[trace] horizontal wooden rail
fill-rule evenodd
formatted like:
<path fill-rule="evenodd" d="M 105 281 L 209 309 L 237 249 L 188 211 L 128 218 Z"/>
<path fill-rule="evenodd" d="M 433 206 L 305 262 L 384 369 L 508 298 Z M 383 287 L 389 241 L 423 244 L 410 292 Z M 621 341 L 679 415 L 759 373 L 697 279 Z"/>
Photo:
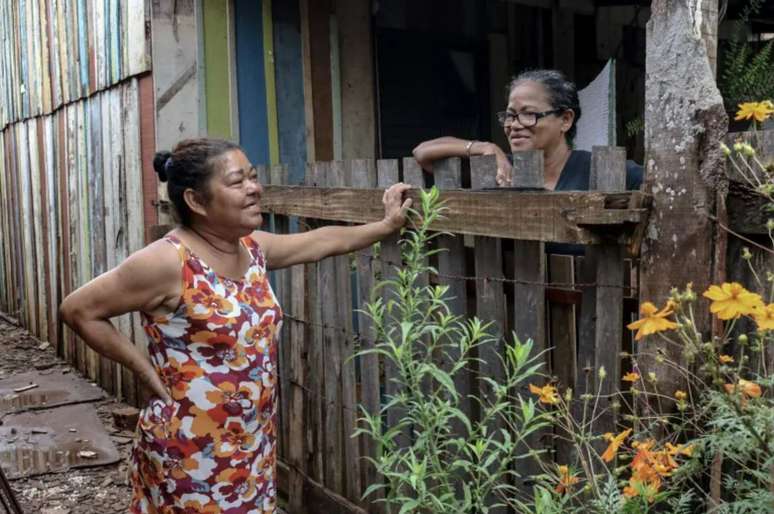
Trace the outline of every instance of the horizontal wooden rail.
<path fill-rule="evenodd" d="M 560 243 L 594 244 L 612 240 L 632 247 L 632 239 L 642 232 L 647 220 L 650 197 L 640 192 L 610 193 L 596 192 L 538 192 L 443 190 L 440 195 L 447 209 L 444 218 L 433 225 L 433 229 L 452 233 Z M 275 214 L 344 222 L 364 223 L 381 220 L 383 216 L 382 198 L 383 189 L 327 188 L 303 186 L 266 186 L 261 203 L 263 212 Z M 419 192 L 415 190 L 408 193 L 417 207 Z"/>

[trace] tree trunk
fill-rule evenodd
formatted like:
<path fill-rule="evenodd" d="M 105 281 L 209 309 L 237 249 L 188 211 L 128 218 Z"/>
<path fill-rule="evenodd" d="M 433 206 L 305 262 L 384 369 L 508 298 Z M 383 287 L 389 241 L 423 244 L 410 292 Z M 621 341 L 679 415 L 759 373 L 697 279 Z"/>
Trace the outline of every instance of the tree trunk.
<path fill-rule="evenodd" d="M 710 285 L 714 263 L 714 226 L 709 216 L 715 215 L 716 197 L 724 202 L 725 180 L 722 154 L 718 147 L 727 130 L 727 118 L 715 80 L 714 67 L 709 58 L 707 49 L 716 46 L 716 31 L 708 30 L 707 16 L 716 15 L 717 0 L 654 0 L 647 28 L 646 93 L 645 117 L 646 171 L 645 190 L 654 196 L 653 211 L 642 251 L 640 300 L 663 305 L 672 287 L 684 288 L 690 281 L 699 295 Z M 653 337 L 639 345 L 643 370 L 657 373 L 660 393 L 671 396 L 680 385 L 680 376 L 673 368 L 654 359 L 657 349 L 670 361 L 681 362 L 679 352 Z M 703 304 L 696 310 L 698 327 L 705 335 L 710 333 L 709 309 Z"/>

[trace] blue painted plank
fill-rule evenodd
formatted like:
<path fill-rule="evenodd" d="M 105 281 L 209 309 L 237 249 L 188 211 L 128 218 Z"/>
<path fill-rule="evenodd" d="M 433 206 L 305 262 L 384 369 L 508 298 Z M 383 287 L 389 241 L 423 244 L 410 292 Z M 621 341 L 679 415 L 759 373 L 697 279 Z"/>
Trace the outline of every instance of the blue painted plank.
<path fill-rule="evenodd" d="M 302 58 L 299 2 L 274 1 L 273 5 L 275 74 L 278 117 L 280 162 L 287 166 L 289 184 L 298 184 L 302 182 L 305 172 L 305 164 L 307 160 L 306 146 Z"/>
<path fill-rule="evenodd" d="M 269 146 L 263 44 L 262 1 L 250 0 L 235 0 L 234 5 L 237 89 L 238 94 L 240 143 L 253 164 L 258 165 L 270 165 L 270 151 Z"/>
<path fill-rule="evenodd" d="M 80 89 L 81 95 L 87 95 L 89 91 L 89 60 L 88 41 L 86 31 L 87 19 L 86 0 L 79 0 L 77 17 L 78 27 L 78 38 L 80 58 Z"/>

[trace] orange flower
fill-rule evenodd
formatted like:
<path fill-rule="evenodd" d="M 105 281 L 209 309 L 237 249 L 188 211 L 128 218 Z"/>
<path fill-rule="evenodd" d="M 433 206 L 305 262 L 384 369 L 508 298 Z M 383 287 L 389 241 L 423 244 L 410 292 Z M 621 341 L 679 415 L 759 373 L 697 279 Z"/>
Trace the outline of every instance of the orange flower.
<path fill-rule="evenodd" d="M 724 386 L 728 394 L 732 394 L 738 391 L 745 397 L 753 398 L 757 398 L 761 396 L 762 392 L 760 385 L 744 379 L 740 379 L 736 385 L 732 384 L 725 384 Z"/>
<path fill-rule="evenodd" d="M 652 302 L 644 302 L 641 306 L 640 310 L 642 318 L 627 325 L 628 330 L 638 330 L 634 338 L 638 341 L 648 335 L 667 330 L 672 330 L 677 328 L 677 324 L 671 320 L 665 319 L 673 313 L 673 303 L 670 301 L 660 312 Z"/>
<path fill-rule="evenodd" d="M 731 356 L 725 354 L 721 354 L 719 357 L 719 362 L 722 364 L 734 363 L 734 358 Z"/>
<path fill-rule="evenodd" d="M 559 475 L 559 482 L 555 489 L 557 493 L 561 494 L 569 491 L 572 486 L 580 482 L 580 478 L 570 475 L 569 467 L 566 465 L 558 465 Z"/>
<path fill-rule="evenodd" d="M 758 309 L 752 314 L 760 331 L 774 330 L 774 303 L 767 305 L 760 309 Z"/>
<path fill-rule="evenodd" d="M 539 402 L 546 404 L 553 405 L 557 404 L 559 402 L 559 398 L 557 390 L 555 386 L 548 384 L 542 387 L 540 387 L 530 384 L 529 389 L 531 393 L 539 395 Z"/>
<path fill-rule="evenodd" d="M 703 296 L 711 300 L 710 310 L 713 314 L 717 314 L 718 318 L 722 320 L 727 320 L 736 318 L 742 315 L 753 315 L 758 309 L 762 309 L 764 305 L 760 295 L 748 291 L 740 284 L 736 282 L 724 283 L 720 286 L 715 285 L 711 285 L 709 289 L 703 293 Z"/>
<path fill-rule="evenodd" d="M 622 380 L 628 382 L 635 382 L 640 379 L 640 375 L 638 373 L 634 372 L 630 372 L 628 373 L 622 377 Z"/>
<path fill-rule="evenodd" d="M 686 392 L 681 390 L 677 390 L 674 394 L 675 395 L 675 399 L 679 401 L 683 401 L 687 399 L 687 394 Z"/>
<path fill-rule="evenodd" d="M 611 433 L 607 433 L 603 436 L 606 441 L 609 441 L 609 445 L 603 454 L 602 458 L 605 462 L 609 462 L 613 460 L 620 446 L 623 442 L 631 433 L 632 429 L 628 429 L 615 436 Z"/>

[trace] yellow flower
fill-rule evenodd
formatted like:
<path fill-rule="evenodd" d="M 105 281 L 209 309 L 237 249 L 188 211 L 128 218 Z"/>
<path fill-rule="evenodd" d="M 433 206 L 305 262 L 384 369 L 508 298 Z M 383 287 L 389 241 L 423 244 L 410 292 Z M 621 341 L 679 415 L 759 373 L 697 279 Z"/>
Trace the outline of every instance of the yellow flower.
<path fill-rule="evenodd" d="M 679 401 L 682 401 L 687 399 L 687 394 L 686 392 L 681 390 L 677 390 L 674 394 L 675 395 L 675 399 Z"/>
<path fill-rule="evenodd" d="M 602 459 L 606 462 L 612 461 L 616 454 L 620 446 L 623 442 L 629 435 L 633 429 L 628 429 L 615 436 L 611 433 L 604 434 L 604 439 L 610 443 L 605 451 L 602 456 Z"/>
<path fill-rule="evenodd" d="M 580 482 L 580 478 L 570 475 L 569 467 L 566 465 L 558 465 L 559 475 L 559 482 L 555 489 L 557 493 L 561 494 L 569 490 L 576 483 Z"/>
<path fill-rule="evenodd" d="M 774 330 L 774 303 L 767 305 L 761 309 L 757 309 L 753 315 L 759 330 L 762 331 L 770 330 Z"/>
<path fill-rule="evenodd" d="M 559 403 L 559 398 L 557 390 L 555 386 L 548 384 L 542 387 L 540 387 L 530 384 L 529 389 L 531 393 L 539 395 L 539 402 L 552 405 Z"/>
<path fill-rule="evenodd" d="M 721 354 L 719 357 L 719 362 L 722 364 L 734 363 L 734 358 L 731 356 L 725 354 Z"/>
<path fill-rule="evenodd" d="M 634 372 L 630 372 L 628 373 L 622 377 L 622 380 L 628 382 L 634 382 L 640 379 L 640 375 L 638 373 Z"/>
<path fill-rule="evenodd" d="M 717 314 L 719 319 L 726 320 L 736 318 L 742 315 L 753 315 L 758 309 L 762 309 L 764 305 L 760 295 L 748 291 L 740 284 L 736 282 L 731 283 L 724 283 L 720 286 L 715 285 L 711 285 L 709 289 L 703 293 L 703 296 L 711 300 L 710 310 L 713 314 Z"/>
<path fill-rule="evenodd" d="M 770 101 L 764 101 L 762 102 L 750 102 L 738 104 L 739 110 L 735 118 L 736 121 L 754 119 L 758 122 L 763 122 L 773 115 L 774 115 L 774 108 Z"/>
<path fill-rule="evenodd" d="M 676 328 L 678 324 L 665 318 L 673 313 L 673 305 L 671 301 L 660 311 L 650 302 L 644 302 L 641 306 L 640 310 L 642 318 L 627 325 L 628 330 L 638 330 L 634 338 L 638 341 L 648 335 L 667 330 L 672 330 Z"/>

